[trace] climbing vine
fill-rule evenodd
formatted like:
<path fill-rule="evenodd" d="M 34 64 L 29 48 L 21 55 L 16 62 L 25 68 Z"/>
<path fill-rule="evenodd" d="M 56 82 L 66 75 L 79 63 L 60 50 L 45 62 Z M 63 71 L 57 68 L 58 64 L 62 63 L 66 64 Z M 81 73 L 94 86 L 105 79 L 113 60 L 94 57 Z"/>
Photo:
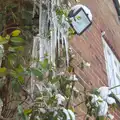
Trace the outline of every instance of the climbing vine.
<path fill-rule="evenodd" d="M 1 112 L 0 119 L 3 120 L 42 120 L 75 120 L 75 108 L 81 104 L 85 103 L 87 107 L 87 115 L 86 120 L 91 116 L 93 116 L 100 120 L 104 119 L 106 117 L 112 118 L 113 116 L 109 114 L 108 109 L 114 108 L 116 103 L 114 96 L 108 87 L 102 87 L 93 92 L 82 91 L 85 96 L 84 101 L 77 105 L 73 105 L 74 100 L 79 97 L 80 91 L 76 88 L 76 84 L 79 80 L 75 74 L 73 66 L 71 64 L 72 59 L 74 59 L 70 51 L 68 43 L 69 37 L 70 35 L 74 35 L 75 31 L 70 27 L 70 21 L 68 17 L 68 8 L 60 6 L 59 0 L 58 0 L 56 4 L 54 0 L 45 3 L 44 1 L 23 1 L 25 0 L 18 1 L 14 0 L 10 1 L 6 1 L 6 3 L 2 0 L 0 8 L 0 66 L 0 86 Z M 83 62 L 81 63 L 81 67 L 83 70 L 85 66 L 91 66 L 87 63 Z M 103 90 L 107 91 L 105 95 L 103 94 Z M 46 15 L 43 20 L 41 15 Z M 103 110 L 102 106 L 106 106 Z"/>

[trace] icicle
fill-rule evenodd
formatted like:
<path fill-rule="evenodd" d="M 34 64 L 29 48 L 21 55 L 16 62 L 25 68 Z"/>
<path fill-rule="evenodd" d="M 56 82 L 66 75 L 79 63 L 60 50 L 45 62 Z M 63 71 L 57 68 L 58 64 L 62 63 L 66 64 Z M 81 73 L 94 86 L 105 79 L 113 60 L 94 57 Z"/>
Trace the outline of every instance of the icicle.
<path fill-rule="evenodd" d="M 39 40 L 39 36 L 38 38 L 37 36 L 33 38 L 33 43 L 32 56 L 33 60 L 35 57 L 37 59 L 38 58 L 37 51 L 37 45 Z M 36 67 L 36 63 L 34 62 L 35 63 L 30 66 L 35 67 Z"/>
<path fill-rule="evenodd" d="M 38 58 L 37 51 L 37 46 L 39 39 L 39 37 L 34 37 L 33 39 L 33 43 L 32 56 L 33 60 L 35 58 Z M 31 87 L 30 91 L 31 93 L 31 97 L 33 97 L 33 93 L 34 89 L 35 79 L 32 73 L 31 76 Z M 30 66 L 32 67 L 36 67 L 36 62 L 35 62 Z"/>
<path fill-rule="evenodd" d="M 40 41 L 39 46 L 39 60 L 42 61 L 44 60 L 44 40 L 46 39 L 39 39 L 39 43 Z"/>
<path fill-rule="evenodd" d="M 34 0 L 33 11 L 32 17 L 34 18 L 36 7 L 36 0 Z"/>
<path fill-rule="evenodd" d="M 57 37 L 58 49 L 58 55 L 60 55 L 60 32 L 59 28 L 60 30 L 59 26 L 59 24 L 57 29 L 58 29 Z"/>
<path fill-rule="evenodd" d="M 47 14 L 48 16 L 48 22 L 49 24 L 50 17 L 50 13 L 49 15 L 50 9 L 50 1 L 48 1 L 47 6 L 48 10 Z"/>
<path fill-rule="evenodd" d="M 55 52 L 56 54 L 55 49 L 55 42 L 53 34 L 54 36 L 54 32 L 52 30 L 51 35 L 51 61 L 53 64 L 54 67 L 55 65 Z"/>
<path fill-rule="evenodd" d="M 40 11 L 39 16 L 39 35 L 41 35 L 41 26 L 42 22 L 41 24 L 42 20 L 42 0 L 40 0 L 39 9 L 39 13 Z"/>
<path fill-rule="evenodd" d="M 64 48 L 64 42 L 63 31 L 61 31 L 61 36 L 62 48 Z M 62 28 L 62 30 L 63 30 L 63 29 Z"/>
<path fill-rule="evenodd" d="M 47 50 L 48 56 L 48 60 L 50 64 L 51 62 L 51 41 L 48 41 L 48 52 Z"/>
<path fill-rule="evenodd" d="M 54 13 L 54 24 L 53 22 L 54 26 L 54 33 L 55 45 L 55 49 L 57 45 L 57 17 L 55 11 Z"/>
<path fill-rule="evenodd" d="M 57 0 L 57 6 L 60 6 L 60 0 Z"/>
<path fill-rule="evenodd" d="M 67 67 L 69 66 L 69 58 L 68 47 L 69 49 L 68 44 L 68 39 L 67 41 L 66 36 L 64 36 L 65 47 L 66 51 L 66 55 Z"/>

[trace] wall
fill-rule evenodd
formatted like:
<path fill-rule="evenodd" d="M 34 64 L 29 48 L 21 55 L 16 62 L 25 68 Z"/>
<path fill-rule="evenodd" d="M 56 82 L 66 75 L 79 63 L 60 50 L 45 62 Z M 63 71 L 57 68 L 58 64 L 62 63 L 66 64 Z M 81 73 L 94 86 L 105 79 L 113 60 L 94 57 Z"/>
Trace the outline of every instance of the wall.
<path fill-rule="evenodd" d="M 99 87 L 104 85 L 108 85 L 107 78 L 106 70 L 105 65 L 105 61 L 104 57 L 103 48 L 101 37 L 101 31 L 105 31 L 105 36 L 107 41 L 110 45 L 118 57 L 119 59 L 120 57 L 120 53 L 119 49 L 120 45 L 120 22 L 118 19 L 117 13 L 112 0 L 80 0 L 80 3 L 86 5 L 91 11 L 93 15 L 93 23 L 92 25 L 83 35 L 79 36 L 76 35 L 71 41 L 71 44 L 75 52 L 76 58 L 75 56 L 76 59 L 74 63 L 75 69 L 76 74 L 81 78 L 79 81 L 80 83 L 88 89 L 90 89 L 94 87 Z M 90 68 L 86 68 L 82 70 L 80 69 L 79 65 L 82 60 L 83 59 L 91 63 L 91 67 Z M 117 117 L 116 118 L 115 120 L 120 120 L 120 116 L 119 112 L 117 112 L 113 114 Z M 81 111 L 82 110 L 78 109 L 79 115 L 81 114 L 81 116 L 79 116 L 78 120 L 83 120 Z"/>

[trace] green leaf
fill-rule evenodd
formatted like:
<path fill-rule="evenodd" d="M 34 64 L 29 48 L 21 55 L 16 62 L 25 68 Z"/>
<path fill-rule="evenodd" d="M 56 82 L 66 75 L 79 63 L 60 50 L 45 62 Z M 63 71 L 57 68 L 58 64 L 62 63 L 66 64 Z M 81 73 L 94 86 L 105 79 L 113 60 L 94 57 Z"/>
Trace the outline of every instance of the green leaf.
<path fill-rule="evenodd" d="M 7 49 L 11 52 L 21 51 L 22 53 L 24 51 L 24 47 L 22 46 L 18 46 L 16 47 L 10 47 Z"/>
<path fill-rule="evenodd" d="M 11 40 L 11 42 L 18 43 L 23 43 L 24 41 L 24 39 L 20 37 L 12 37 Z"/>
<path fill-rule="evenodd" d="M 18 115 L 21 116 L 22 119 L 20 120 L 28 120 L 28 117 L 24 114 L 23 109 L 21 105 L 18 105 L 17 111 L 18 109 Z"/>
<path fill-rule="evenodd" d="M 0 68 L 0 77 L 2 77 L 6 75 L 7 71 L 8 70 L 4 67 L 2 68 Z"/>
<path fill-rule="evenodd" d="M 23 112 L 22 106 L 20 105 L 18 105 L 18 114 L 22 114 Z"/>
<path fill-rule="evenodd" d="M 17 61 L 16 62 L 17 58 L 16 54 L 11 53 L 11 55 L 10 53 L 7 57 L 8 61 L 8 66 L 10 67 L 14 67 L 16 65 Z"/>
<path fill-rule="evenodd" d="M 21 87 L 17 81 L 18 80 L 12 80 L 12 87 L 15 92 L 18 93 L 20 92 Z"/>
<path fill-rule="evenodd" d="M 48 63 L 48 59 L 46 59 L 42 62 L 40 62 L 42 68 L 47 69 L 49 64 Z"/>
<path fill-rule="evenodd" d="M 19 30 L 15 30 L 12 32 L 12 36 L 17 37 L 15 36 L 20 36 L 18 35 L 22 32 Z"/>
<path fill-rule="evenodd" d="M 40 80 L 43 80 L 43 74 L 41 70 L 37 68 L 31 68 L 31 72 Z"/>
<path fill-rule="evenodd" d="M 53 78 L 49 81 L 53 84 L 59 81 L 59 78 L 57 77 L 55 77 Z"/>
<path fill-rule="evenodd" d="M 8 35 L 6 35 L 5 39 L 8 40 L 10 39 L 10 36 Z"/>
<path fill-rule="evenodd" d="M 19 84 L 24 84 L 24 77 L 22 76 L 18 76 L 18 81 L 21 83 Z"/>
<path fill-rule="evenodd" d="M 0 36 L 0 45 L 8 43 L 8 39 L 7 41 L 4 37 Z"/>
<path fill-rule="evenodd" d="M 76 16 L 76 19 L 79 20 L 81 19 L 81 16 Z"/>
<path fill-rule="evenodd" d="M 24 109 L 24 114 L 27 115 L 31 113 L 32 113 L 32 109 L 26 109 L 25 111 Z"/>
<path fill-rule="evenodd" d="M 16 78 L 17 75 L 16 71 L 12 70 L 11 69 L 10 74 L 11 76 Z"/>
<path fill-rule="evenodd" d="M 21 65 L 20 65 L 16 68 L 16 72 L 19 73 L 19 74 L 24 72 L 24 67 Z"/>
<path fill-rule="evenodd" d="M 105 120 L 105 117 L 103 116 L 98 116 L 96 120 Z"/>

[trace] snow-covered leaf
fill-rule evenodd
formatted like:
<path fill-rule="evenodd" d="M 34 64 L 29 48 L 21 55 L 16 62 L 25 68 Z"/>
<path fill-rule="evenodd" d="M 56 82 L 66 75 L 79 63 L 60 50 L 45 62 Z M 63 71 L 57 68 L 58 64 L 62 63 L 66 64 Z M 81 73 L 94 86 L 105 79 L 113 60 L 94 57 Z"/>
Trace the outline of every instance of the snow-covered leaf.
<path fill-rule="evenodd" d="M 103 86 L 104 87 L 100 87 L 98 90 L 98 93 L 99 91 L 101 98 L 102 96 L 102 99 L 106 100 L 109 94 L 110 94 L 109 87 Z"/>
<path fill-rule="evenodd" d="M 108 111 L 108 106 L 107 102 L 104 101 L 100 103 L 99 107 L 98 116 L 106 116 L 106 115 Z"/>
<path fill-rule="evenodd" d="M 111 114 L 108 114 L 107 117 L 111 120 L 115 119 L 113 118 L 115 117 Z"/>
<path fill-rule="evenodd" d="M 75 120 L 75 115 L 72 110 L 68 109 L 68 112 L 72 119 L 73 120 Z"/>
<path fill-rule="evenodd" d="M 74 74 L 70 76 L 69 80 L 74 81 L 78 81 L 78 79 L 75 74 Z"/>
<path fill-rule="evenodd" d="M 58 103 L 56 104 L 60 105 L 63 104 L 61 103 L 65 101 L 64 95 L 63 97 L 61 94 L 57 94 L 56 96 Z"/>
<path fill-rule="evenodd" d="M 73 110 L 68 109 L 68 110 L 64 108 L 63 107 L 63 112 L 64 112 L 66 116 L 66 120 L 75 120 L 75 114 L 71 111 Z"/>
<path fill-rule="evenodd" d="M 116 104 L 116 102 L 114 98 L 110 97 L 107 98 L 107 103 L 111 105 L 112 104 Z"/>

